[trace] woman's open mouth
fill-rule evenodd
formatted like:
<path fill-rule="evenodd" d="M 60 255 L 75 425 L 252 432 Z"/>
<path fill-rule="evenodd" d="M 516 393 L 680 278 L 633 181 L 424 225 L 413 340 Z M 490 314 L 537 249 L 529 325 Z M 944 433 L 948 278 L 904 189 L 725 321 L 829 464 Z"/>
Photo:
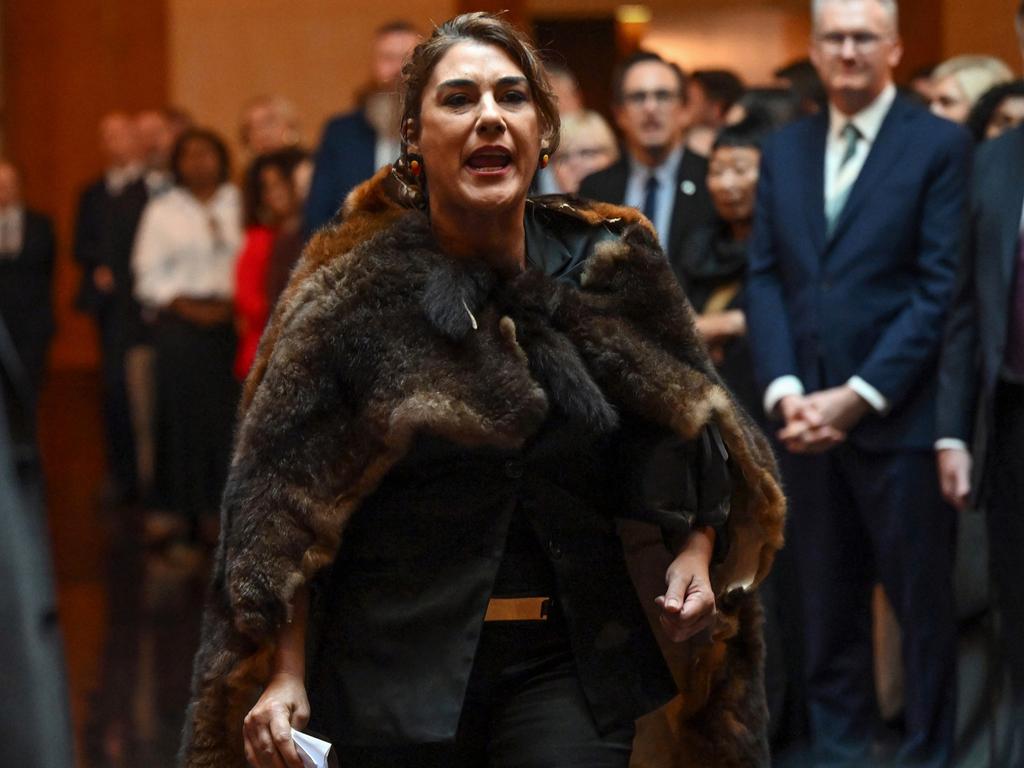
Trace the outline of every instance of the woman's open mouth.
<path fill-rule="evenodd" d="M 498 175 L 502 174 L 512 167 L 512 160 L 510 151 L 502 147 L 492 147 L 480 148 L 472 153 L 466 163 L 467 168 L 475 174 L 488 175 Z"/>

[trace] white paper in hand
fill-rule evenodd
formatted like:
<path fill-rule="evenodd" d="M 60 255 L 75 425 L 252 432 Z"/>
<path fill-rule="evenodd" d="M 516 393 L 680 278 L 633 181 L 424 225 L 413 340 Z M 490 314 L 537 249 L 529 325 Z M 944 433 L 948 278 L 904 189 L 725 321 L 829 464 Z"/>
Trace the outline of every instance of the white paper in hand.
<path fill-rule="evenodd" d="M 332 746 L 330 743 L 301 732 L 292 728 L 291 735 L 305 768 L 328 768 L 328 757 Z"/>

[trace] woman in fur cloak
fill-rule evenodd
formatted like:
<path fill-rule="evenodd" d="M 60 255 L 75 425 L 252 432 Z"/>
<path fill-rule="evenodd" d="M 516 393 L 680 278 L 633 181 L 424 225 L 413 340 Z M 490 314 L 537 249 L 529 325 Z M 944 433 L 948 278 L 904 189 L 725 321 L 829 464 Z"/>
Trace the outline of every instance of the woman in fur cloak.
<path fill-rule="evenodd" d="M 784 505 L 768 445 L 722 386 L 694 330 L 693 318 L 648 222 L 635 211 L 566 198 L 526 199 L 530 181 L 557 146 L 558 114 L 536 54 L 516 31 L 494 16 L 467 13 L 440 26 L 407 63 L 403 157 L 350 195 L 342 221 L 314 237 L 275 313 L 247 382 L 181 757 L 187 768 L 299 767 L 290 728 L 317 730 L 334 743 L 342 766 L 754 766 L 767 764 L 759 616 L 754 590 L 781 544 Z"/>

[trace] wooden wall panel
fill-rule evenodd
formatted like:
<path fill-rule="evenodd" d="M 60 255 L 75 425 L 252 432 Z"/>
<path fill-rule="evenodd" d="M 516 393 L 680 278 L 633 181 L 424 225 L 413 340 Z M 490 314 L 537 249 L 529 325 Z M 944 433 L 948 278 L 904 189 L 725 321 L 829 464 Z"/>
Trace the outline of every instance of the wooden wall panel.
<path fill-rule="evenodd" d="M 316 144 L 325 119 L 354 106 L 357 91 L 367 83 L 373 31 L 382 24 L 398 19 L 408 20 L 427 33 L 433 23 L 445 20 L 454 13 L 454 0 L 223 0 L 168 0 L 170 12 L 170 90 L 173 101 L 191 112 L 197 121 L 213 128 L 229 139 L 238 160 L 238 119 L 245 101 L 260 94 L 277 94 L 293 100 L 302 120 L 303 138 L 308 145 Z"/>
<path fill-rule="evenodd" d="M 71 309 L 79 278 L 70 256 L 74 212 L 81 187 L 101 171 L 103 162 L 97 146 L 97 124 L 103 113 L 118 108 L 133 110 L 165 104 L 167 93 L 167 45 L 165 0 L 7 0 L 3 10 L 4 152 L 23 170 L 26 202 L 55 217 L 60 250 L 55 295 L 59 331 L 51 354 L 51 365 L 58 369 L 95 367 L 97 351 L 91 322 Z"/>

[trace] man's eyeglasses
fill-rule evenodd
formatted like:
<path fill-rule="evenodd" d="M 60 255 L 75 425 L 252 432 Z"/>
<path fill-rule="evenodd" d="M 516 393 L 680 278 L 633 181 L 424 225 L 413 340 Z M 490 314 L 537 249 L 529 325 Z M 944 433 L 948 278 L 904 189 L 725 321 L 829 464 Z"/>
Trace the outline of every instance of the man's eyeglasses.
<path fill-rule="evenodd" d="M 679 99 L 679 92 L 667 89 L 661 89 L 650 91 L 633 91 L 623 94 L 623 103 L 629 107 L 640 108 L 646 103 L 648 99 L 653 99 L 656 106 L 661 107 L 666 106 L 673 103 Z"/>
<path fill-rule="evenodd" d="M 869 32 L 859 32 L 846 34 L 839 32 L 831 32 L 818 35 L 816 40 L 827 53 L 841 53 L 848 39 L 857 52 L 867 52 L 875 48 L 884 39 L 879 35 Z"/>

